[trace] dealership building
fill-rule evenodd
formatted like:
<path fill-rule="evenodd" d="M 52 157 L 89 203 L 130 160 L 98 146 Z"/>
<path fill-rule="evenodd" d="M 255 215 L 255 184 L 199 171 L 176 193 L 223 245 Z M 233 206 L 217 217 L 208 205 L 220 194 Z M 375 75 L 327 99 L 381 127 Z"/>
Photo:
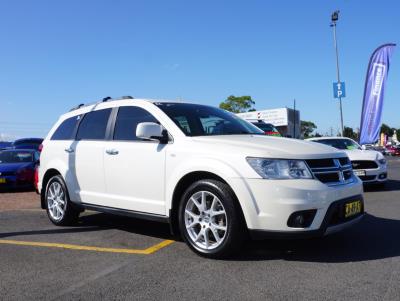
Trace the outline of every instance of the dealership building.
<path fill-rule="evenodd" d="M 236 114 L 243 119 L 253 122 L 256 121 L 263 121 L 274 125 L 284 137 L 301 138 L 300 119 L 300 111 L 288 108 L 276 108 L 278 109 L 272 109 L 255 111 L 251 112 L 241 113 Z"/>

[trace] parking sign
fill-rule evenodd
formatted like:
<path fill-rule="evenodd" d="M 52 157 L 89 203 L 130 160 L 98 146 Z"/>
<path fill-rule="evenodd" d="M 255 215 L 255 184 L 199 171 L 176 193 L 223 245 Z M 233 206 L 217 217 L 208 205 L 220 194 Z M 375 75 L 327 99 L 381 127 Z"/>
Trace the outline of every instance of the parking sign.
<path fill-rule="evenodd" d="M 333 84 L 333 88 L 334 98 L 342 98 L 346 96 L 345 89 L 345 83 L 343 82 L 334 82 Z"/>

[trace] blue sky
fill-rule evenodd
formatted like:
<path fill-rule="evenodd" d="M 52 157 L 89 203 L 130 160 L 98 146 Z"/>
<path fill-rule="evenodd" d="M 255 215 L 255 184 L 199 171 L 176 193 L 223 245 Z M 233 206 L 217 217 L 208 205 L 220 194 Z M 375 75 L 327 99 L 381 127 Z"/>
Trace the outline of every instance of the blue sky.
<path fill-rule="evenodd" d="M 95 101 L 106 96 L 130 95 L 137 97 L 180 99 L 213 105 L 217 105 L 229 95 L 251 95 L 256 102 L 256 109 L 262 109 L 291 106 L 295 97 L 303 120 L 313 120 L 317 125 L 320 133 L 339 129 L 338 103 L 332 98 L 332 83 L 336 77 L 332 30 L 329 25 L 331 11 L 341 9 L 338 31 L 341 77 L 346 82 L 347 96 L 344 100 L 344 118 L 346 126 L 359 127 L 364 81 L 369 57 L 375 48 L 384 43 L 391 42 L 398 43 L 400 34 L 399 1 L 324 0 L 304 1 L 269 1 L 263 0 L 231 1 L 151 1 L 124 1 L 120 0 L 106 1 L 2 1 L 0 5 L 0 133 L 16 137 L 33 136 L 44 136 L 60 115 L 79 103 Z M 400 51 L 396 50 L 393 55 L 383 113 L 383 121 L 394 127 L 400 128 Z"/>

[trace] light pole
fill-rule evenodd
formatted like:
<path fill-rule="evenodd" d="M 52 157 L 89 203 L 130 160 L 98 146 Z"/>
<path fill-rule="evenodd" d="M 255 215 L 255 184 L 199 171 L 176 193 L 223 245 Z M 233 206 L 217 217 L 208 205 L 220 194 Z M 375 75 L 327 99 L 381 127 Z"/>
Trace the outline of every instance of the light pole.
<path fill-rule="evenodd" d="M 339 62 L 339 58 L 337 42 L 336 31 L 336 23 L 338 20 L 339 15 L 339 11 L 336 11 L 332 13 L 331 18 L 331 25 L 329 26 L 333 27 L 334 44 L 336 55 L 336 61 L 337 77 L 337 81 L 340 85 L 340 77 Z M 343 136 L 344 129 L 343 120 L 342 103 L 342 99 L 340 95 L 339 98 L 340 111 L 341 125 L 341 136 Z"/>

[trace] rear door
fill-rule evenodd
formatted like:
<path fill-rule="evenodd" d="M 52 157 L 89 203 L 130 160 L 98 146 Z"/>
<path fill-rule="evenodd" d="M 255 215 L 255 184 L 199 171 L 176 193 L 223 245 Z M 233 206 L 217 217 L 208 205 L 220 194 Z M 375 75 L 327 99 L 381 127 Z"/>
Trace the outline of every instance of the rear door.
<path fill-rule="evenodd" d="M 136 128 L 138 123 L 143 122 L 154 122 L 158 123 L 157 119 L 150 113 L 142 108 L 134 106 L 122 106 L 118 110 L 114 127 L 113 136 L 111 140 L 106 141 L 104 160 L 105 174 L 107 189 L 107 197 L 110 207 L 121 208 L 134 211 L 165 215 L 164 191 L 165 187 L 165 162 L 166 150 L 169 144 L 161 144 L 157 141 L 144 141 L 136 136 Z"/>
<path fill-rule="evenodd" d="M 50 141 L 44 141 L 44 146 L 42 152 L 40 165 L 44 167 L 44 170 L 46 170 L 47 158 L 57 158 L 58 161 L 61 162 L 67 166 L 66 173 L 64 177 L 66 183 L 72 200 L 77 200 L 78 198 L 75 193 L 76 189 L 76 179 L 74 175 L 71 171 L 75 169 L 75 153 L 73 152 L 74 138 L 77 126 L 82 116 L 83 115 L 78 115 L 66 119 L 60 124 L 50 138 Z M 46 189 L 43 186 L 42 189 Z"/>
<path fill-rule="evenodd" d="M 103 157 L 104 153 L 104 144 L 110 115 L 112 108 L 101 109 L 87 113 L 80 122 L 76 137 L 74 149 L 75 153 L 75 168 L 74 172 L 76 179 L 76 190 L 80 198 L 81 202 L 91 204 L 107 206 L 107 201 L 105 197 L 105 183 Z"/>

